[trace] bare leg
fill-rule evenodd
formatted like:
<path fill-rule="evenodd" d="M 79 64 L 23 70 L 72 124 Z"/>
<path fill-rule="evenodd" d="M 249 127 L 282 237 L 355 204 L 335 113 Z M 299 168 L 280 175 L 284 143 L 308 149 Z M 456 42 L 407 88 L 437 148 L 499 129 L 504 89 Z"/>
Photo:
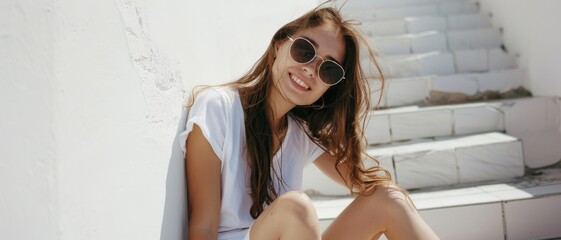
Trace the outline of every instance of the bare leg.
<path fill-rule="evenodd" d="M 383 232 L 390 239 L 439 239 L 428 225 L 424 221 L 409 200 L 409 198 L 395 186 L 390 185 L 388 186 L 378 186 L 375 192 L 369 196 L 358 196 L 331 224 L 323 233 L 322 239 L 377 239 Z"/>
<path fill-rule="evenodd" d="M 319 220 L 316 212 L 309 197 L 303 193 L 294 191 L 283 194 L 280 196 L 269 206 L 265 210 L 256 220 L 251 228 L 250 237 L 251 240 L 284 239 L 290 239 L 315 240 L 320 239 Z"/>

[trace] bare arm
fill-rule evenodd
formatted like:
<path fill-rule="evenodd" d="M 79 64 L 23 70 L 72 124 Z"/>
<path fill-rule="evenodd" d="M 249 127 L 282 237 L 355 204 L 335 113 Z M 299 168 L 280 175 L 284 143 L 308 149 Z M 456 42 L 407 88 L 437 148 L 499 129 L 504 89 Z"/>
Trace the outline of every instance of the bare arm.
<path fill-rule="evenodd" d="M 215 153 L 199 127 L 195 124 L 192 131 L 189 134 L 186 144 L 186 164 L 189 211 L 189 239 L 217 239 L 218 230 L 220 218 L 221 188 L 221 178 L 220 174 L 221 162 Z"/>

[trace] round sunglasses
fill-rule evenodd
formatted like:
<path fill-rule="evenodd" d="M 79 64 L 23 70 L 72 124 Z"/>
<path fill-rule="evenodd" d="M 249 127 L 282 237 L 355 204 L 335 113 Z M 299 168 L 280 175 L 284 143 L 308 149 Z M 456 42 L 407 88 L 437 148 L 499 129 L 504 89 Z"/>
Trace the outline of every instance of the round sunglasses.
<path fill-rule="evenodd" d="M 334 85 L 338 83 L 345 78 L 345 72 L 343 67 L 336 62 L 332 60 L 324 60 L 321 56 L 317 55 L 317 52 L 313 44 L 307 38 L 299 37 L 294 39 L 290 36 L 288 37 L 292 42 L 290 48 L 290 55 L 293 61 L 302 64 L 306 64 L 312 62 L 317 56 L 322 60 L 319 66 L 318 71 L 318 75 L 321 81 L 325 84 L 330 86 Z"/>

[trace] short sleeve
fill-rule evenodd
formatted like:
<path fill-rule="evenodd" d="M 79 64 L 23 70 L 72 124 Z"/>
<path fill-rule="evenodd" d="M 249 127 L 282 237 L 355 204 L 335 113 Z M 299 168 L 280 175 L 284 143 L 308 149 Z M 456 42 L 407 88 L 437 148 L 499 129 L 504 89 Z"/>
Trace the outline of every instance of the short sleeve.
<path fill-rule="evenodd" d="M 308 157 L 306 163 L 306 165 L 310 164 L 323 154 L 325 151 L 324 149 L 319 146 L 312 140 L 308 137 L 306 137 L 307 141 L 308 141 L 307 145 L 309 146 L 308 149 Z"/>
<path fill-rule="evenodd" d="M 212 89 L 208 89 L 198 94 L 192 106 L 190 107 L 186 122 L 185 131 L 181 132 L 178 136 L 184 155 L 186 151 L 186 142 L 188 135 L 193 128 L 195 123 L 201 130 L 204 136 L 210 144 L 213 150 L 223 163 L 224 157 L 223 152 L 227 126 L 227 120 L 228 118 L 224 98 L 220 93 Z"/>

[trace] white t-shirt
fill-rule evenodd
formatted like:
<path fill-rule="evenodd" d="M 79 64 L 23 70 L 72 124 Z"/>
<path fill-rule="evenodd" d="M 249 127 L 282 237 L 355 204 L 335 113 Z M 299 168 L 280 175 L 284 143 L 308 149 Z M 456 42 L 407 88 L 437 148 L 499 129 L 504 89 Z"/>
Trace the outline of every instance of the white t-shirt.
<path fill-rule="evenodd" d="M 231 87 L 216 87 L 200 92 L 191 107 L 187 117 L 186 130 L 179 135 L 179 140 L 184 154 L 186 150 L 185 144 L 188 133 L 193 129 L 193 124 L 197 124 L 210 144 L 215 153 L 221 161 L 221 175 L 222 193 L 218 239 L 243 239 L 248 229 L 254 221 L 249 212 L 252 202 L 250 195 L 249 178 L 249 171 L 247 161 L 243 155 L 246 144 L 245 135 L 244 114 L 241 103 L 238 89 Z M 299 126 L 294 120 L 288 117 L 288 129 L 279 151 L 273 157 L 274 164 L 277 174 L 281 174 L 286 184 L 283 188 L 280 183 L 275 182 L 276 191 L 280 194 L 294 190 L 301 190 L 302 182 L 303 168 L 322 154 L 324 150 L 315 144 Z"/>

